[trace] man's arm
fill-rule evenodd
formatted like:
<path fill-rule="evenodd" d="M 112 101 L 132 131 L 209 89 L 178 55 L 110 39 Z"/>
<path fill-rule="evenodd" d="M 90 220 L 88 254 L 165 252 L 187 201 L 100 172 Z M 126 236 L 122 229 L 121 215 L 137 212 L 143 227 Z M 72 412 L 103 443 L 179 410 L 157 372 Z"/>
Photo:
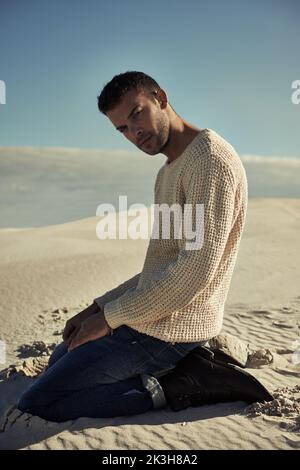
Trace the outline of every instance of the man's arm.
<path fill-rule="evenodd" d="M 138 283 L 141 273 L 141 272 L 134 276 L 124 282 L 118 286 L 107 292 L 101 296 L 94 299 L 94 303 L 95 303 L 103 310 L 105 304 L 114 300 L 121 296 L 127 291 L 130 289 L 133 290 L 135 289 Z"/>
<path fill-rule="evenodd" d="M 107 292 L 103 295 L 99 297 L 94 299 L 94 303 L 100 307 L 103 311 L 106 303 L 108 303 L 118 298 L 128 291 L 134 291 L 136 288 L 140 278 L 142 272 L 140 272 L 115 288 Z M 160 180 L 161 170 L 162 172 L 162 166 L 158 172 L 156 176 L 154 187 L 154 195 L 156 191 Z"/>
<path fill-rule="evenodd" d="M 145 287 L 133 289 L 126 292 L 118 298 L 104 305 L 104 315 L 108 323 L 113 329 L 123 324 L 135 326 L 135 324 L 152 322 L 169 315 L 173 312 L 182 308 L 191 302 L 196 295 L 205 289 L 212 280 L 222 258 L 229 234 L 232 228 L 235 205 L 235 187 L 232 172 L 227 166 L 219 161 L 205 177 L 205 184 L 200 170 L 194 169 L 191 175 L 185 200 L 186 204 L 192 204 L 192 212 L 193 228 L 197 225 L 195 219 L 196 215 L 196 204 L 204 204 L 204 234 L 202 247 L 198 249 L 186 249 L 185 245 L 190 241 L 183 238 L 184 242 L 176 260 L 170 263 L 161 273 L 159 277 L 152 281 Z"/>

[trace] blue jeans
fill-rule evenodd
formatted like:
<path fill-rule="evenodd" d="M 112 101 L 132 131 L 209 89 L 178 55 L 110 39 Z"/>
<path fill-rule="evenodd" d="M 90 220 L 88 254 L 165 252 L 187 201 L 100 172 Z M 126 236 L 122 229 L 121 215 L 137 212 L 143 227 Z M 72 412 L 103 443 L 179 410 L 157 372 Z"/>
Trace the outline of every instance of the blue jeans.
<path fill-rule="evenodd" d="M 163 375 L 164 371 L 175 367 L 177 362 L 195 347 L 206 342 L 186 343 L 169 343 L 139 332 L 125 325 L 114 330 L 113 335 L 90 341 L 68 352 L 67 345 L 63 342 L 56 347 L 50 358 L 48 367 L 34 382 L 19 400 L 18 407 L 21 411 L 30 413 L 51 421 L 60 422 L 81 417 L 113 417 L 143 413 L 152 408 L 158 408 L 164 403 L 161 399 L 164 394 L 155 376 Z M 163 395 L 159 396 L 159 388 Z"/>

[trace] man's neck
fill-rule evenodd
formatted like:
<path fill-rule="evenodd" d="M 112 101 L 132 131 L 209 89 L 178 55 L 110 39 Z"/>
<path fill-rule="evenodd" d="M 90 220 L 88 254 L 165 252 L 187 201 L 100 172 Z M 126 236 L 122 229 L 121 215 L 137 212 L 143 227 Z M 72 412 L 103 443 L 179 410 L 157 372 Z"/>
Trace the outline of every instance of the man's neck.
<path fill-rule="evenodd" d="M 171 163 L 176 159 L 183 153 L 185 149 L 194 139 L 201 130 L 201 129 L 195 127 L 189 124 L 182 120 L 182 125 L 180 125 L 176 128 L 170 129 L 170 135 L 168 144 L 162 153 L 167 156 L 167 164 Z"/>

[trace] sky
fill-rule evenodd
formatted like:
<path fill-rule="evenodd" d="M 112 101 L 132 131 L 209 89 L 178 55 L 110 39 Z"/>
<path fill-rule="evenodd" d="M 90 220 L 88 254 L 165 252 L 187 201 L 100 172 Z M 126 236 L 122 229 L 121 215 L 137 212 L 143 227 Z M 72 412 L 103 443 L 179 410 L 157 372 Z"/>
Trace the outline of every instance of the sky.
<path fill-rule="evenodd" d="M 300 157 L 300 104 L 292 104 L 292 82 L 300 79 L 299 55 L 300 51 L 300 0 L 149 0 L 117 0 L 113 2 L 97 0 L 0 0 L 0 79 L 6 84 L 6 104 L 0 104 L 0 146 L 70 147 L 77 148 L 137 150 L 97 108 L 97 97 L 105 84 L 118 74 L 130 70 L 142 71 L 153 77 L 167 93 L 170 103 L 178 114 L 189 123 L 200 128 L 212 128 L 230 141 L 241 154 L 292 156 Z"/>

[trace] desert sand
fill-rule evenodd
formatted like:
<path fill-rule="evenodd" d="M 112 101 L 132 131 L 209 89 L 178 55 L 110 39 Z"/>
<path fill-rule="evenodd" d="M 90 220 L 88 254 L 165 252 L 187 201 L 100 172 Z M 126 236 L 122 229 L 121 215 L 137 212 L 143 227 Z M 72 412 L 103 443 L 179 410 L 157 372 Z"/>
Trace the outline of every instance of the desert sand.
<path fill-rule="evenodd" d="M 105 419 L 82 418 L 57 424 L 19 411 L 14 407 L 19 396 L 43 369 L 55 344 L 60 342 L 65 321 L 91 303 L 93 299 L 141 270 L 149 240 L 99 240 L 96 236 L 97 216 L 67 223 L 36 228 L 15 230 L 0 229 L 0 322 L 1 328 L 0 339 L 6 343 L 6 361 L 0 365 L 2 370 L 0 382 L 0 449 L 177 449 L 300 449 L 300 306 L 299 257 L 300 199 L 278 198 L 250 198 L 247 220 L 225 310 L 223 332 L 239 337 L 250 351 L 246 370 L 260 379 L 274 394 L 275 400 L 266 405 L 247 405 L 244 401 L 191 408 L 178 412 L 165 408 L 134 416 Z"/>

